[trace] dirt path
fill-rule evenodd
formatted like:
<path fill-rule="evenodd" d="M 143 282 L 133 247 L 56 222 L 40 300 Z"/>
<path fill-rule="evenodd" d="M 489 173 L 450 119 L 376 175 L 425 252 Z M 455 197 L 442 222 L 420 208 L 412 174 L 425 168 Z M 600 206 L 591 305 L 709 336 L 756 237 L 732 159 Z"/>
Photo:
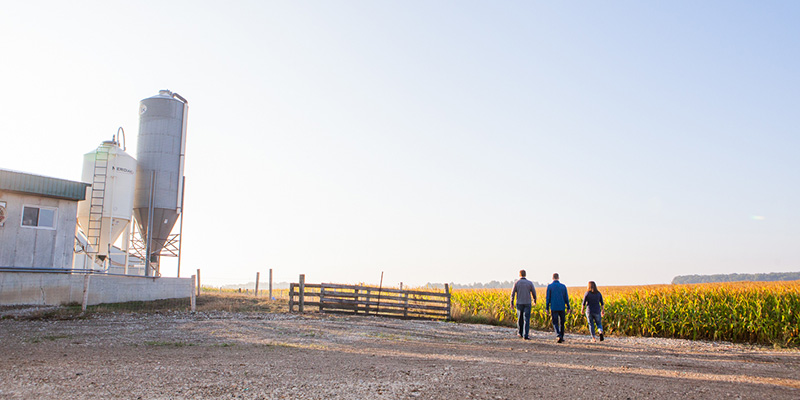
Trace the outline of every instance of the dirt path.
<path fill-rule="evenodd" d="M 546 397 L 631 399 L 654 398 L 743 398 L 800 399 L 800 352 L 728 344 L 645 338 L 611 338 L 595 345 L 582 336 L 567 335 L 565 344 L 556 344 L 551 333 L 534 331 L 531 341 L 521 341 L 510 328 L 425 321 L 405 321 L 371 317 L 282 314 L 177 313 L 173 314 L 106 314 L 82 320 L 52 321 L 0 320 L 0 399 L 63 399 L 67 398 L 172 399 L 230 398 L 257 399 L 414 399 L 513 399 Z"/>

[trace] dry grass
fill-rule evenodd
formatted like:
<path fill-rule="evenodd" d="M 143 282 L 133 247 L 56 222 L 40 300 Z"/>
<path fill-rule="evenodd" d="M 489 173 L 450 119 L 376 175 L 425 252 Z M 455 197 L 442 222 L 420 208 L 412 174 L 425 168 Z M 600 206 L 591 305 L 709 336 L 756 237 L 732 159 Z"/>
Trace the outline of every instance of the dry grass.
<path fill-rule="evenodd" d="M 220 293 L 208 292 L 204 292 L 197 298 L 196 311 L 216 311 L 239 312 L 260 312 L 271 313 L 288 312 L 288 300 L 283 299 L 269 300 L 266 295 L 259 297 L 255 297 L 252 293 L 248 294 L 235 292 L 224 292 Z"/>
<path fill-rule="evenodd" d="M 148 301 L 138 301 L 119 303 L 102 304 L 87 307 L 86 313 L 82 312 L 80 304 L 73 303 L 56 307 L 34 307 L 24 306 L 4 307 L 2 311 L 6 311 L 1 318 L 6 318 L 22 320 L 68 320 L 85 318 L 93 314 L 138 312 L 143 313 L 190 312 L 190 298 Z M 275 313 L 288 312 L 288 299 L 268 300 L 266 294 L 262 297 L 256 297 L 251 293 L 247 294 L 230 291 L 221 293 L 209 292 L 203 292 L 196 300 L 196 311 L 201 312 L 223 311 L 245 313 Z M 16 310 L 21 312 L 12 312 Z"/>

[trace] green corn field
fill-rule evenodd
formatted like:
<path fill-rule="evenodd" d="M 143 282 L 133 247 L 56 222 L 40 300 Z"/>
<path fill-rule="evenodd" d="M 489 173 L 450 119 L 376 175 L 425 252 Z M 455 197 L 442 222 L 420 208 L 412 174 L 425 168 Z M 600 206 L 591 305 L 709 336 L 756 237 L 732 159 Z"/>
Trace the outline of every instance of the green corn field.
<path fill-rule="evenodd" d="M 687 285 L 660 285 L 599 288 L 605 300 L 605 314 L 603 324 L 607 335 L 645 336 L 724 341 L 759 344 L 770 344 L 783 347 L 800 347 L 800 281 L 787 282 L 747 282 Z M 514 326 L 516 322 L 515 310 L 510 305 L 510 289 L 455 290 L 452 294 L 453 316 L 457 321 L 486 323 Z M 567 315 L 567 331 L 574 333 L 588 333 L 585 316 L 580 313 L 580 304 L 586 288 L 570 288 L 570 300 L 573 312 Z M 544 309 L 545 289 L 537 290 L 538 300 L 531 313 L 531 329 L 552 330 L 549 316 Z"/>

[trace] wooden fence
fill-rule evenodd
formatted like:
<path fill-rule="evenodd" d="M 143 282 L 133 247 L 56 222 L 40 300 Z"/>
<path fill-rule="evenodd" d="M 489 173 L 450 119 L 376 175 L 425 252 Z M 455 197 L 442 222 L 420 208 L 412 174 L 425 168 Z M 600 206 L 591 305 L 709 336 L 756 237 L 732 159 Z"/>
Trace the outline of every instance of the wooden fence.
<path fill-rule="evenodd" d="M 429 319 L 450 319 L 451 305 L 451 297 L 449 286 L 445 285 L 445 292 L 394 289 L 363 286 L 332 284 L 305 284 L 301 279 L 301 283 L 291 283 L 289 291 L 289 308 L 292 313 L 296 305 L 299 312 L 304 312 L 305 307 L 313 307 L 322 312 L 334 312 L 383 316 L 400 318 Z"/>

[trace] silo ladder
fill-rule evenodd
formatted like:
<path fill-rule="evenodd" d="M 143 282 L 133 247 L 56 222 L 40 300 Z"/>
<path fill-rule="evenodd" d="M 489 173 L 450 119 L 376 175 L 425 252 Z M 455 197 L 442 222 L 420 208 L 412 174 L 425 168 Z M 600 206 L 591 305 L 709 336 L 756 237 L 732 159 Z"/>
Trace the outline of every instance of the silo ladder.
<path fill-rule="evenodd" d="M 109 147 L 101 145 L 96 149 L 94 171 L 90 201 L 90 207 L 87 238 L 90 246 L 89 253 L 98 253 L 102 229 L 103 210 L 109 162 Z"/>

